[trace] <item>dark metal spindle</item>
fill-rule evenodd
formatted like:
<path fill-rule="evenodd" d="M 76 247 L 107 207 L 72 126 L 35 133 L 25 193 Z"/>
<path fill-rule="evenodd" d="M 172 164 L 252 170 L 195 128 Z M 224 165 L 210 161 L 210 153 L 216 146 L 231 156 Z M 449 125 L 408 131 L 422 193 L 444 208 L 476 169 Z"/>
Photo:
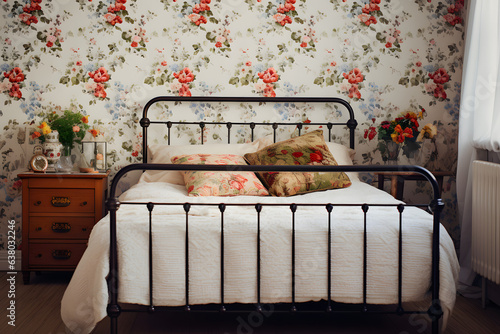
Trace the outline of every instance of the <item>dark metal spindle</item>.
<path fill-rule="evenodd" d="M 168 145 L 172 144 L 171 143 L 170 139 L 171 137 L 171 133 L 172 123 L 173 122 L 169 121 L 165 124 L 167 125 L 167 129 L 168 139 L 167 137 Z"/>
<path fill-rule="evenodd" d="M 204 122 L 200 122 L 199 124 L 201 135 L 201 144 L 204 144 L 204 132 L 205 124 Z"/>
<path fill-rule="evenodd" d="M 261 247 L 260 243 L 261 235 L 260 236 L 261 230 L 261 225 L 260 214 L 262 210 L 262 205 L 260 204 L 256 204 L 255 207 L 257 214 L 257 310 L 258 312 L 262 312 L 261 300 Z"/>
<path fill-rule="evenodd" d="M 230 133 L 232 125 L 231 121 L 230 123 L 229 121 L 226 125 L 228 132 L 228 144 L 230 144 L 230 140 L 231 136 Z"/>
<path fill-rule="evenodd" d="M 331 262 L 332 257 L 331 250 L 332 245 L 331 234 L 331 213 L 333 209 L 333 205 L 331 204 L 326 204 L 326 209 L 328 213 L 328 257 L 327 261 L 328 261 L 327 265 L 328 269 L 328 297 L 327 312 L 331 312 L 332 311 L 331 302 Z"/>
<path fill-rule="evenodd" d="M 331 142 L 331 132 L 333 125 L 330 121 L 327 125 L 328 130 L 328 134 L 329 142 Z"/>
<path fill-rule="evenodd" d="M 368 311 L 367 304 L 367 212 L 369 208 L 368 204 L 363 204 L 362 209 L 364 213 L 364 221 L 363 244 L 363 308 L 363 312 L 367 312 Z"/>
<path fill-rule="evenodd" d="M 273 123 L 272 127 L 273 129 L 273 142 L 276 143 L 277 136 L 277 132 L 276 131 L 278 127 L 278 124 L 277 123 Z"/>
<path fill-rule="evenodd" d="M 295 303 L 295 213 L 297 209 L 297 205 L 296 204 L 292 204 L 290 205 L 290 209 L 292 212 L 292 304 L 291 311 L 296 313 L 297 309 Z"/>
<path fill-rule="evenodd" d="M 298 131 L 299 137 L 301 135 L 301 131 L 303 126 L 301 125 L 303 124 L 297 124 Z"/>
<path fill-rule="evenodd" d="M 154 208 L 154 204 L 152 202 L 148 202 L 147 204 L 147 208 L 149 212 L 149 284 L 150 304 L 148 310 L 148 312 L 152 313 L 155 311 L 153 303 L 153 255 L 152 250 L 153 246 L 152 235 L 152 212 Z"/>
<path fill-rule="evenodd" d="M 220 261 L 220 265 L 221 287 L 220 285 L 221 290 L 220 292 L 221 298 L 221 304 L 220 311 L 225 313 L 226 309 L 226 308 L 224 304 L 224 213 L 226 206 L 223 202 L 218 206 L 221 213 L 221 244 L 220 257 L 221 257 Z"/>
<path fill-rule="evenodd" d="M 253 143 L 254 139 L 254 131 L 256 124 L 253 122 L 250 123 L 251 135 L 251 140 Z"/>
<path fill-rule="evenodd" d="M 189 298 L 189 220 L 188 215 L 190 208 L 191 205 L 188 203 L 184 203 L 183 206 L 185 213 L 185 230 L 186 228 L 185 237 L 185 298 L 186 302 L 185 309 L 186 311 L 190 311 Z"/>
<path fill-rule="evenodd" d="M 402 215 L 404 208 L 405 208 L 403 204 L 399 204 L 397 207 L 399 214 L 399 234 L 398 257 L 398 305 L 397 312 L 400 316 L 401 315 L 405 312 L 404 311 L 402 307 Z"/>

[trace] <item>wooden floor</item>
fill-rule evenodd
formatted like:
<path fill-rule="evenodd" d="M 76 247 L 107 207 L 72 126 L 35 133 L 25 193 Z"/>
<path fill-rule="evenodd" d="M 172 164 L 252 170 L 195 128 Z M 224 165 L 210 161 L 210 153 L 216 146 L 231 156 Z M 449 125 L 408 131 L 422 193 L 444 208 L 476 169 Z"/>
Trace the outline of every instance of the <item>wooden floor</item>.
<path fill-rule="evenodd" d="M 159 313 L 154 315 L 129 313 L 120 316 L 119 334 L 135 333 L 210 334 L 255 334 L 341 333 L 375 333 L 414 334 L 430 333 L 429 324 L 423 316 L 414 317 L 391 315 L 380 316 L 364 315 L 335 316 L 326 318 L 323 314 L 302 316 L 279 314 L 262 315 L 257 313 L 224 315 L 210 314 Z M 7 308 L 11 299 L 8 296 L 9 286 L 6 273 L 0 273 L 0 333 L 41 334 L 67 334 L 60 316 L 60 301 L 71 276 L 66 273 L 55 273 L 45 272 L 38 276 L 32 275 L 32 284 L 25 286 L 22 282 L 22 277 L 19 273 L 16 278 L 16 318 L 15 327 L 8 326 Z M 454 311 L 444 334 L 490 334 L 500 333 L 500 308 L 492 303 L 485 311 L 480 307 L 480 300 L 473 300 L 458 296 Z M 105 319 L 97 325 L 94 334 L 109 333 L 109 322 Z"/>

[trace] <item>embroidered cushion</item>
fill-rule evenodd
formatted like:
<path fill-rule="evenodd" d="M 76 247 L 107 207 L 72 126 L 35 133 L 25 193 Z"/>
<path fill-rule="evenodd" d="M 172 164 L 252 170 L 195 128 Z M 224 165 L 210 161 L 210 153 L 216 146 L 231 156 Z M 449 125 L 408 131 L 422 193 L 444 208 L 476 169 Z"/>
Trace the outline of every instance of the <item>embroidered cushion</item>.
<path fill-rule="evenodd" d="M 270 145 L 254 153 L 248 153 L 244 155 L 247 162 L 252 165 L 337 165 L 337 163 L 327 146 L 324 139 L 322 130 L 316 130 L 298 137 L 293 138 Z M 299 173 L 283 172 L 259 172 L 262 181 L 272 195 L 281 196 L 288 196 L 315 191 L 337 188 L 343 188 L 351 185 L 351 181 L 345 173 L 341 172 L 330 172 L 326 173 L 310 172 Z"/>
<path fill-rule="evenodd" d="M 268 192 L 253 172 L 237 172 L 237 167 L 231 167 L 232 172 L 210 171 L 188 171 L 182 172 L 187 190 L 189 196 L 234 196 L 238 195 L 257 196 L 265 196 L 269 194 Z M 190 164 L 243 165 L 247 165 L 243 157 L 237 155 L 227 154 L 193 154 L 191 155 L 182 155 L 172 157 L 172 163 L 177 164 Z"/>

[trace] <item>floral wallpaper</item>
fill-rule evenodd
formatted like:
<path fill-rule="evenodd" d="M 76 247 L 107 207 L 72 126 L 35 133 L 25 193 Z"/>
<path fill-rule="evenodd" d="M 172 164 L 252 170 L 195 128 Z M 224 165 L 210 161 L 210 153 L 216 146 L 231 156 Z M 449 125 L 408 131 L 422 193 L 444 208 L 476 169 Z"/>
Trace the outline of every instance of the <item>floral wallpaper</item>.
<path fill-rule="evenodd" d="M 420 153 L 418 163 L 433 169 L 456 171 L 458 116 L 464 46 L 464 0 L 150 0 L 1 0 L 0 5 L 3 25 L 1 29 L 0 90 L 0 149 L 2 163 L 0 189 L 0 250 L 6 248 L 7 220 L 15 220 L 19 244 L 21 225 L 21 183 L 16 174 L 26 170 L 35 140 L 31 135 L 42 120 L 39 116 L 48 112 L 70 109 L 89 116 L 89 125 L 100 130 L 108 141 L 109 167 L 113 174 L 123 166 L 141 159 L 141 135 L 138 123 L 144 104 L 156 95 L 284 96 L 338 96 L 348 100 L 354 108 L 359 123 L 356 144 L 356 159 L 359 164 L 383 164 L 384 160 L 379 148 L 378 134 L 382 122 L 395 119 L 407 111 L 419 116 L 417 130 L 429 123 L 438 131 L 433 139 L 424 139 L 414 150 Z M 239 111 L 218 104 L 184 105 L 194 118 L 209 120 L 227 120 L 236 115 L 241 119 L 256 119 L 257 113 L 252 106 L 242 105 Z M 343 112 L 335 107 L 319 113 L 308 106 L 279 105 L 272 107 L 274 115 L 267 118 L 309 121 L 338 119 Z M 456 214 L 456 198 L 454 177 L 445 178 L 443 197 L 446 205 L 443 223 L 458 244 L 459 230 Z M 410 202 L 429 193 L 429 189 L 420 183 L 408 183 L 405 196 Z M 175 106 L 155 106 L 161 118 L 167 119 L 175 113 Z M 185 141 L 198 141 L 199 131 L 185 128 L 182 137 Z M 216 130 L 206 135 L 218 141 Z M 371 183 L 374 177 L 368 174 L 362 178 Z M 407 163 L 409 157 L 401 155 L 401 163 Z M 346 142 L 344 135 L 336 140 Z"/>

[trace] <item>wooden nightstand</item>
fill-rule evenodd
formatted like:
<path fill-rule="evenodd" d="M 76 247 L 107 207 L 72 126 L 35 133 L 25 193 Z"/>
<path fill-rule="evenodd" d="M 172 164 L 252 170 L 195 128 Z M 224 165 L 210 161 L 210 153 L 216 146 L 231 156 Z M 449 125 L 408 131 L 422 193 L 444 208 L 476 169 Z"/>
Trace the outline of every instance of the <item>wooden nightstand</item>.
<path fill-rule="evenodd" d="M 90 174 L 27 173 L 17 175 L 22 179 L 22 267 L 24 284 L 29 284 L 31 271 L 53 270 L 60 271 L 74 270 L 86 248 L 89 235 L 93 227 L 105 214 L 105 203 L 108 185 L 108 173 Z"/>
<path fill-rule="evenodd" d="M 390 192 L 393 197 L 399 200 L 403 200 L 404 184 L 405 180 L 426 180 L 421 174 L 413 172 L 376 172 L 375 175 L 378 176 L 378 188 L 384 190 L 384 180 L 391 180 L 391 190 Z M 443 171 L 430 171 L 435 177 L 439 187 L 439 194 L 441 195 L 443 180 L 444 176 L 453 176 L 453 172 Z"/>

